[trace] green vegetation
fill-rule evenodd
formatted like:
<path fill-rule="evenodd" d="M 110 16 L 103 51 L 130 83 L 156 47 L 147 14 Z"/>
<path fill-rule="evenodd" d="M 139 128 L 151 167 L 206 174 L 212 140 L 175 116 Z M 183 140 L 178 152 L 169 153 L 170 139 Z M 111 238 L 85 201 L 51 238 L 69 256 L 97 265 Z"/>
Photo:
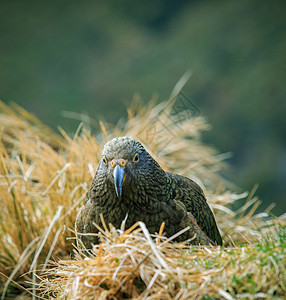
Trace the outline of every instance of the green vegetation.
<path fill-rule="evenodd" d="M 284 15 L 286 4 L 284 0 L 270 1 L 265 0 L 217 1 L 174 1 L 166 0 L 144 1 L 85 1 L 80 4 L 76 1 L 11 1 L 1 1 L 0 18 L 1 35 L 0 60 L 0 99 L 6 102 L 14 101 L 35 114 L 43 121 L 54 129 L 59 123 L 69 132 L 74 132 L 78 125 L 78 119 L 86 118 L 82 115 L 71 114 L 66 111 L 88 113 L 91 119 L 103 118 L 114 123 L 126 114 L 124 102 L 138 91 L 147 102 L 155 90 L 162 100 L 167 99 L 171 89 L 180 77 L 189 69 L 193 72 L 191 82 L 184 90 L 185 94 L 194 101 L 214 129 L 204 135 L 204 139 L 224 152 L 233 152 L 231 179 L 245 190 L 249 190 L 259 182 L 257 193 L 263 201 L 261 211 L 274 201 L 278 205 L 273 211 L 278 215 L 286 211 L 285 131 L 286 91 L 285 79 L 286 75 L 286 42 L 285 38 L 286 22 Z"/>

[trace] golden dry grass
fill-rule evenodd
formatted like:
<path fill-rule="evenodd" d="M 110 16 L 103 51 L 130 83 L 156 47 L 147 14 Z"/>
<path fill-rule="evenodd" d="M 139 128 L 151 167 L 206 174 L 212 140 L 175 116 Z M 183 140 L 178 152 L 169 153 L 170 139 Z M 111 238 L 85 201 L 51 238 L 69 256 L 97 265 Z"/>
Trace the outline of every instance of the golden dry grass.
<path fill-rule="evenodd" d="M 118 232 L 113 228 L 102 232 L 102 243 L 94 247 L 92 254 L 89 255 L 78 249 L 74 259 L 60 261 L 44 275 L 39 288 L 44 296 L 51 292 L 59 299 L 120 299 L 124 298 L 131 299 L 200 299 L 219 298 L 234 299 L 238 297 L 243 298 L 267 298 L 283 296 L 285 289 L 285 274 L 286 270 L 285 247 L 286 230 L 277 224 L 277 236 L 270 236 L 261 243 L 248 244 L 240 247 L 228 247 L 224 249 L 220 247 L 190 247 L 182 243 L 170 243 L 170 239 L 158 236 L 153 240 L 144 224 L 139 222 L 133 231 Z"/>
<path fill-rule="evenodd" d="M 16 106 L 12 108 L 0 103 L 0 241 L 0 272 L 10 278 L 0 277 L 5 294 L 12 279 L 27 287 L 31 287 L 34 294 L 40 290 L 46 295 L 54 292 L 60 298 L 76 299 L 85 293 L 85 299 L 106 299 L 110 296 L 117 300 L 124 296 L 151 299 L 178 299 L 210 297 L 224 297 L 230 299 L 236 295 L 264 293 L 267 297 L 275 294 L 280 297 L 285 291 L 285 283 L 281 285 L 281 274 L 285 276 L 285 271 L 278 262 L 272 263 L 263 280 L 273 280 L 266 287 L 275 289 L 269 295 L 263 287 L 243 290 L 234 279 L 231 274 L 238 274 L 237 282 L 245 282 L 239 276 L 248 273 L 249 268 L 254 268 L 252 280 L 260 287 L 258 275 L 262 268 L 255 269 L 256 265 L 254 261 L 247 266 L 248 257 L 263 255 L 256 246 L 268 235 L 270 240 L 276 240 L 277 233 L 285 224 L 285 215 L 277 219 L 269 217 L 267 213 L 253 215 L 259 203 L 252 193 L 236 194 L 229 190 L 230 184 L 220 175 L 225 166 L 222 155 L 211 147 L 202 143 L 199 137 L 202 131 L 210 128 L 203 117 L 189 117 L 172 111 L 175 97 L 167 102 L 156 105 L 142 106 L 139 99 L 135 99 L 128 110 L 129 118 L 123 127 L 100 123 L 100 131 L 93 136 L 82 123 L 72 138 L 61 129 L 61 135 L 56 134 L 24 110 Z M 165 242 L 163 238 L 152 243 L 146 231 L 142 232 L 134 231 L 123 235 L 113 230 L 104 230 L 107 236 L 99 246 L 94 249 L 93 256 L 86 258 L 80 250 L 74 259 L 70 261 L 70 256 L 73 251 L 73 232 L 75 217 L 96 170 L 104 143 L 115 136 L 131 135 L 142 142 L 163 168 L 192 178 L 200 184 L 206 192 L 209 202 L 215 213 L 225 244 L 230 248 L 189 248 L 181 244 Z M 231 206 L 235 201 L 245 199 L 245 204 L 237 211 L 233 211 Z M 283 253 L 282 262 L 285 262 L 285 246 L 272 242 L 276 251 Z M 48 266 L 48 262 L 52 259 L 58 262 L 51 270 Z M 14 291 L 11 283 L 10 292 Z M 231 260 L 238 261 L 232 265 Z"/>

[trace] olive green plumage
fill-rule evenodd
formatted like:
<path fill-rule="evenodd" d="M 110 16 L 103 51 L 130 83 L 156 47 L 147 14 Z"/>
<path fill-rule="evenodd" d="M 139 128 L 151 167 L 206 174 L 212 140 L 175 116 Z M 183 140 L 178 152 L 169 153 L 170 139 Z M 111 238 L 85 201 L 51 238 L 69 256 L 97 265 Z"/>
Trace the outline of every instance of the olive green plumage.
<path fill-rule="evenodd" d="M 127 216 L 125 228 L 128 228 L 138 221 L 143 221 L 151 233 L 158 232 L 162 223 L 165 222 L 164 232 L 168 237 L 189 226 L 189 230 L 178 237 L 177 241 L 195 238 L 190 242 L 194 244 L 209 244 L 210 240 L 219 245 L 223 243 L 213 215 L 207 203 L 202 190 L 194 181 L 182 176 L 164 171 L 138 141 L 130 137 L 118 137 L 110 141 L 104 146 L 102 158 L 95 176 L 87 194 L 85 202 L 77 215 L 76 224 L 77 233 L 97 233 L 98 231 L 92 222 L 94 222 L 101 226 L 100 214 L 102 214 L 106 224 L 112 223 L 116 228 L 120 228 L 122 222 Z M 99 243 L 94 235 L 80 235 L 81 239 L 87 248 L 90 248 L 92 243 Z"/>

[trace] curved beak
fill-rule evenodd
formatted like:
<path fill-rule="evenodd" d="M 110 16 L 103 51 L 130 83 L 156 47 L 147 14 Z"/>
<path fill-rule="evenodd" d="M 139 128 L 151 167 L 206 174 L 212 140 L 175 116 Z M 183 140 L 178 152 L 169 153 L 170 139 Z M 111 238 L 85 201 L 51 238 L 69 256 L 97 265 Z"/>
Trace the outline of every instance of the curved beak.
<path fill-rule="evenodd" d="M 125 169 L 119 165 L 117 164 L 114 169 L 113 172 L 114 182 L 116 194 L 118 198 L 122 195 L 122 186 L 124 178 L 125 173 Z"/>

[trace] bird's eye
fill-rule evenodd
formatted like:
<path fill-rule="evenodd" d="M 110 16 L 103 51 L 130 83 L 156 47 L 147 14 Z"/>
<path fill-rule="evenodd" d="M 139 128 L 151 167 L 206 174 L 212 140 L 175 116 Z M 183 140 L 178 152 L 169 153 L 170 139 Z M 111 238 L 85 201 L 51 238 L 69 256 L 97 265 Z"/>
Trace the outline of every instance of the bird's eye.
<path fill-rule="evenodd" d="M 139 160 L 139 154 L 135 154 L 134 158 L 133 159 L 134 162 L 138 162 Z"/>
<path fill-rule="evenodd" d="M 104 156 L 102 160 L 105 166 L 106 164 L 107 166 L 107 160 Z"/>

